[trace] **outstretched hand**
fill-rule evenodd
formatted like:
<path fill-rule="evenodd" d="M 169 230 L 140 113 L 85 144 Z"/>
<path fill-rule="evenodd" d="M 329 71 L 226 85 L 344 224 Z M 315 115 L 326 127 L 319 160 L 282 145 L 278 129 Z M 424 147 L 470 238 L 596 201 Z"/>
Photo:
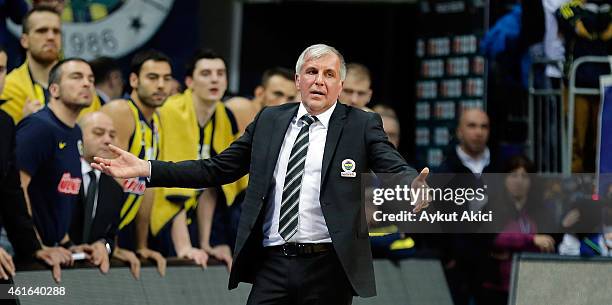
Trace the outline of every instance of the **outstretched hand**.
<path fill-rule="evenodd" d="M 429 187 L 426 181 L 426 179 L 429 173 L 429 168 L 425 167 L 416 178 L 412 181 L 411 188 L 416 189 L 421 188 L 424 192 L 422 196 L 418 196 L 415 203 L 413 210 L 414 213 L 417 213 L 424 209 L 428 207 L 431 200 L 429 193 Z"/>
<path fill-rule="evenodd" d="M 118 156 L 113 159 L 107 159 L 98 157 L 94 157 L 94 162 L 90 164 L 92 167 L 101 171 L 108 175 L 118 178 L 148 177 L 150 172 L 149 169 L 149 163 L 146 161 L 138 158 L 132 154 L 109 143 L 109 149 Z"/>

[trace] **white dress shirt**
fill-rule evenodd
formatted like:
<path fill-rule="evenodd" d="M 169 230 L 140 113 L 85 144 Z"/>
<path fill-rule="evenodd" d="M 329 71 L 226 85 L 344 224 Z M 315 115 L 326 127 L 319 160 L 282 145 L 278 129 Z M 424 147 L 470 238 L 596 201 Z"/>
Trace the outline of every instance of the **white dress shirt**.
<path fill-rule="evenodd" d="M 86 197 L 90 180 L 89 174 L 88 174 L 90 171 L 94 170 L 95 175 L 99 185 L 99 183 L 101 172 L 92 168 L 88 162 L 81 158 L 82 182 L 83 180 L 84 195 L 82 196 Z M 95 218 L 99 191 L 99 187 L 96 191 L 93 209 L 92 214 L 92 218 Z"/>
<path fill-rule="evenodd" d="M 322 162 L 330 118 L 336 106 L 336 102 L 331 108 L 316 116 L 318 120 L 309 127 L 309 144 L 301 186 L 299 202 L 298 230 L 289 241 L 303 243 L 326 243 L 331 241 L 320 203 L 320 191 Z M 279 157 L 275 167 L 273 177 L 275 181 L 275 186 L 270 197 L 271 201 L 266 206 L 265 214 L 263 246 L 272 246 L 284 244 L 285 241 L 278 232 L 281 201 L 288 161 L 296 138 L 303 125 L 299 118 L 308 113 L 301 102 L 298 111 L 286 132 L 280 151 Z"/>
<path fill-rule="evenodd" d="M 487 147 L 478 157 L 474 158 L 472 157 L 462 150 L 462 149 L 458 144 L 456 147 L 456 152 L 458 157 L 464 166 L 466 166 L 474 174 L 482 174 L 483 169 L 490 163 L 490 151 Z"/>

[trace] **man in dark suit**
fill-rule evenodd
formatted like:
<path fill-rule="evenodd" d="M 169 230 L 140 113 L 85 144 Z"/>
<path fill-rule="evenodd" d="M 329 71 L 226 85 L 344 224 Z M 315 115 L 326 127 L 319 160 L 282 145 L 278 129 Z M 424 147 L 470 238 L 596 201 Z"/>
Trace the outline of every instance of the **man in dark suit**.
<path fill-rule="evenodd" d="M 495 156 L 495 149 L 490 150 L 487 145 L 490 132 L 490 121 L 487 113 L 478 108 L 464 109 L 460 115 L 456 131 L 457 145 L 451 146 L 447 157 L 438 169 L 440 173 L 457 175 L 444 175 L 449 178 L 444 187 L 454 189 L 474 189 L 483 187 L 485 183 L 481 174 L 501 172 Z M 476 297 L 476 304 L 489 304 L 487 303 L 480 303 L 478 295 L 482 293 L 482 274 L 491 272 L 485 269 L 490 267 L 487 263 L 483 269 L 483 263 L 487 260 L 493 241 L 494 235 L 488 234 L 446 234 L 443 239 L 438 240 L 443 261 L 448 284 L 454 304 L 460 305 L 469 304 L 471 299 Z M 461 206 L 450 204 L 437 204 L 436 207 L 447 207 L 459 213 L 469 210 L 476 211 L 490 209 L 487 193 L 487 200 L 474 200 Z M 473 223 L 468 227 L 464 224 L 459 224 L 460 230 L 452 224 L 448 226 L 443 226 L 442 230 L 447 233 L 464 232 L 477 232 L 481 229 L 478 223 Z M 448 214 L 449 210 L 440 209 L 444 213 Z"/>
<path fill-rule="evenodd" d="M 102 112 L 92 112 L 80 119 L 79 124 L 83 133 L 83 144 L 81 166 L 83 176 L 78 203 L 74 211 L 69 235 L 72 242 L 76 244 L 96 244 L 103 245 L 109 253 L 113 252 L 115 257 L 130 264 L 132 274 L 135 278 L 139 278 L 140 262 L 134 253 L 128 250 L 117 248 L 115 243 L 120 219 L 120 212 L 124 199 L 123 189 L 114 178 L 92 168 L 90 164 L 95 156 L 113 157 L 113 153 L 109 150 L 108 144 L 115 144 L 116 131 L 112 118 Z"/>
<path fill-rule="evenodd" d="M 301 103 L 264 108 L 247 128 L 244 134 L 227 149 L 212 159 L 174 163 L 143 161 L 115 147 L 111 147 L 119 156 L 113 160 L 96 158 L 93 166 L 117 177 L 150 176 L 149 186 L 204 187 L 229 183 L 248 173 L 250 177 L 242 210 L 229 284 L 234 289 L 240 281 L 254 283 L 247 304 L 350 304 L 354 294 L 364 297 L 375 296 L 374 272 L 360 191 L 362 178 L 355 173 L 394 173 L 403 181 L 417 187 L 425 186 L 426 168 L 416 180 L 417 172 L 408 165 L 388 141 L 378 114 L 365 112 L 336 102 L 347 72 L 342 55 L 332 47 L 320 44 L 308 47 L 297 60 L 295 81 L 301 95 Z M 419 201 L 414 209 L 419 210 L 428 205 L 428 201 Z"/>

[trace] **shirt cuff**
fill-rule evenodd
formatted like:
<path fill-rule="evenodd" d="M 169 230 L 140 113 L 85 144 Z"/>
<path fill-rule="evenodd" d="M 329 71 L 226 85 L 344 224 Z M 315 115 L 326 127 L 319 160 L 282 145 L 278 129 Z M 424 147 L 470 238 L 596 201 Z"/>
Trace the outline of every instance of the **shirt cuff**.
<path fill-rule="evenodd" d="M 147 182 L 150 183 L 151 181 L 152 168 L 152 164 L 151 161 L 147 161 L 149 164 L 149 172 L 148 177 L 146 177 Z"/>

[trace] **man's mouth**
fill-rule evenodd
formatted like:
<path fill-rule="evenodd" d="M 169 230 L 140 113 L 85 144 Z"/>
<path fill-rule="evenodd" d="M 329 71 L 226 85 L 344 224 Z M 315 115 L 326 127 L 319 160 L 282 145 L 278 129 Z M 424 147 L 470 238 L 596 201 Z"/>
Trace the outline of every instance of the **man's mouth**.
<path fill-rule="evenodd" d="M 324 92 L 316 90 L 312 90 L 311 89 L 310 94 L 324 96 L 325 94 Z"/>

